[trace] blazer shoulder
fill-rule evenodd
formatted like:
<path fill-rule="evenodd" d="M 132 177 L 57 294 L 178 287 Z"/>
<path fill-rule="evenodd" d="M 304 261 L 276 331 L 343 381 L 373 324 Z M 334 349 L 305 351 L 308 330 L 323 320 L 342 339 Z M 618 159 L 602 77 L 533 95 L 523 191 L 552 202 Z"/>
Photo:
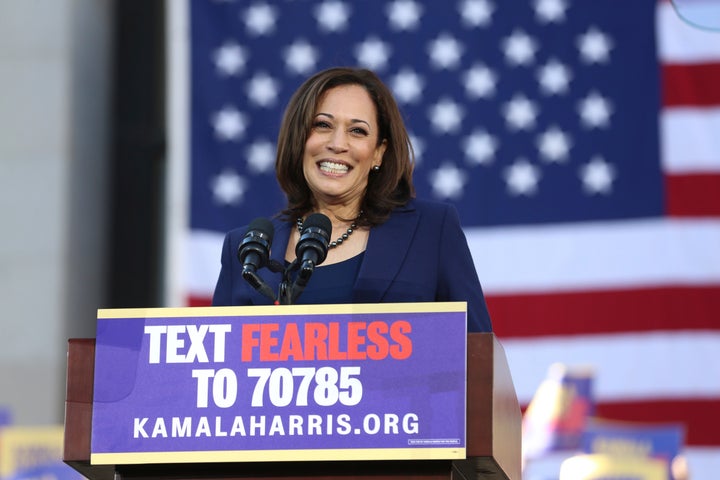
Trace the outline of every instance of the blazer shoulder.
<path fill-rule="evenodd" d="M 416 210 L 420 212 L 445 212 L 454 210 L 455 208 L 452 204 L 435 200 L 419 199 L 414 199 L 405 206 L 411 210 Z"/>
<path fill-rule="evenodd" d="M 459 217 L 453 204 L 433 200 L 415 199 L 407 205 L 408 211 L 413 212 L 422 218 L 428 219 L 439 220 L 446 219 L 450 217 L 455 218 Z"/>

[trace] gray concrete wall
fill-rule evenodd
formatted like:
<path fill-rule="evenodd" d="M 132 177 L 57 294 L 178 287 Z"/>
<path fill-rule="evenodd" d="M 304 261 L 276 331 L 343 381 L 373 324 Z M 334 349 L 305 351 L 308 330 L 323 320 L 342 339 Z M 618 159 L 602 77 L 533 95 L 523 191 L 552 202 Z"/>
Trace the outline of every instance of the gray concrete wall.
<path fill-rule="evenodd" d="M 95 311 L 103 302 L 104 251 L 107 222 L 107 188 L 111 50 L 111 0 L 0 0 L 0 406 L 11 407 L 15 424 L 42 424 L 63 422 L 64 381 L 67 337 L 94 336 Z"/>

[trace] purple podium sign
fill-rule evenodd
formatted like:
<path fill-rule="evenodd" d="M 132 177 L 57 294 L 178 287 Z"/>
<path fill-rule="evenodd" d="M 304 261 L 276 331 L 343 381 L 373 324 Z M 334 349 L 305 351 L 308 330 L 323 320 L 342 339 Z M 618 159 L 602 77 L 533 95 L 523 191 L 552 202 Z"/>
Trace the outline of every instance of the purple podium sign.
<path fill-rule="evenodd" d="M 462 302 L 438 303 L 141 309 L 98 310 L 91 446 L 91 464 L 344 460 L 464 459 L 466 446 L 466 304 Z"/>

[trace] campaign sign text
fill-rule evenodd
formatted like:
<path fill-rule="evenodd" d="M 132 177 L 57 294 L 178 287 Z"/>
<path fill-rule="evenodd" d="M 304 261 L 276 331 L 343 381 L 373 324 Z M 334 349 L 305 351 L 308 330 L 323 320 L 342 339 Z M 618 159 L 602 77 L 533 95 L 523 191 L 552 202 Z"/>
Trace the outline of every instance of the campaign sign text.
<path fill-rule="evenodd" d="M 443 303 L 141 309 L 98 311 L 91 446 L 91 464 L 337 460 L 465 459 L 466 437 L 466 304 L 462 302 Z"/>

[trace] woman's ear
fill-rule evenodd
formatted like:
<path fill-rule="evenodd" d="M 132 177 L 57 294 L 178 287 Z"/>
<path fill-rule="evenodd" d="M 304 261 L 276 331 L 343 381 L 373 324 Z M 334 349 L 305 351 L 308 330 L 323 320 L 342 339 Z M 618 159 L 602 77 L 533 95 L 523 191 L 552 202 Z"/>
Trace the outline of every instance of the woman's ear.
<path fill-rule="evenodd" d="M 384 138 L 380 145 L 377 146 L 374 153 L 373 169 L 375 170 L 379 169 L 381 167 L 383 159 L 387 146 L 387 140 Z M 377 169 L 374 167 L 378 167 Z"/>

